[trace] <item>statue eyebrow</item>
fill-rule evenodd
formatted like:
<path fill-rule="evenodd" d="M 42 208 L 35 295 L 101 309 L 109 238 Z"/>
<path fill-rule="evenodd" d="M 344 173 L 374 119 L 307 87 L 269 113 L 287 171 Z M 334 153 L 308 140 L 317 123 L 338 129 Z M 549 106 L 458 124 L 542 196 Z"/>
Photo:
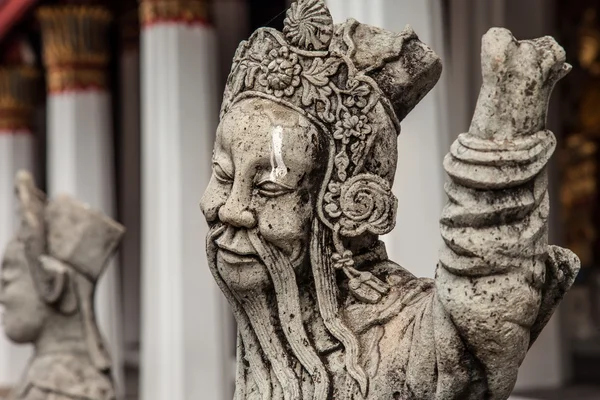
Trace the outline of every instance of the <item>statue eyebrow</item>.
<path fill-rule="evenodd" d="M 214 167 L 215 164 L 222 168 L 225 172 L 230 173 L 233 175 L 234 171 L 234 166 L 233 162 L 225 157 L 220 157 L 216 155 L 216 152 L 213 152 L 213 156 L 211 162 L 211 163 Z"/>

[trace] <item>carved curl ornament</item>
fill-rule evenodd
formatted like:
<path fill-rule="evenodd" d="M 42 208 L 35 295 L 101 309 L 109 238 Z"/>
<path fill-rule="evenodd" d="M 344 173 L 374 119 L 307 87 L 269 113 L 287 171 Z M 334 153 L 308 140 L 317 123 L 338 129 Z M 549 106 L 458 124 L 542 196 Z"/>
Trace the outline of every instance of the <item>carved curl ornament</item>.
<path fill-rule="evenodd" d="M 332 255 L 333 267 L 343 271 L 350 280 L 349 286 L 353 294 L 363 301 L 375 303 L 388 291 L 388 285 L 371 274 L 354 269 L 353 253 L 344 247 L 342 239 L 356 237 L 364 234 L 383 235 L 394 229 L 397 201 L 388 182 L 378 175 L 365 171 L 365 163 L 380 130 L 385 129 L 379 121 L 383 120 L 397 127 L 399 123 L 391 106 L 375 81 L 357 68 L 351 59 L 355 46 L 350 35 L 340 31 L 343 43 L 333 41 L 334 27 L 332 17 L 322 1 L 306 0 L 293 3 L 284 22 L 283 33 L 267 28 L 259 30 L 247 41 L 241 44 L 235 56 L 224 99 L 221 117 L 238 101 L 248 97 L 262 97 L 284 105 L 303 114 L 318 127 L 330 147 L 329 164 L 318 201 L 318 216 L 332 232 L 336 252 Z"/>

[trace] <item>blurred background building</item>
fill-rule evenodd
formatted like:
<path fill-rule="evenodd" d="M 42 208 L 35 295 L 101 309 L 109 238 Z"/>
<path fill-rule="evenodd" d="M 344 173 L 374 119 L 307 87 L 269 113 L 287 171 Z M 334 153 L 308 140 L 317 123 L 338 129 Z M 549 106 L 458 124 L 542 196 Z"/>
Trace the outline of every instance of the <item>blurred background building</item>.
<path fill-rule="evenodd" d="M 281 28 L 288 0 L 63 0 L 0 0 L 0 248 L 6 245 L 14 229 L 13 176 L 19 168 L 33 169 L 40 184 L 50 194 L 69 193 L 117 217 L 128 229 L 121 251 L 98 289 L 97 304 L 100 323 L 109 342 L 122 398 L 148 400 L 231 399 L 233 395 L 235 324 L 203 260 L 205 225 L 197 204 L 210 175 L 212 145 L 223 88 L 237 44 L 261 25 Z M 443 58 L 445 69 L 440 83 L 405 120 L 399 146 L 399 168 L 394 189 L 400 201 L 397 230 L 384 239 L 390 244 L 390 257 L 420 276 L 433 276 L 440 244 L 438 218 L 444 203 L 442 158 L 456 136 L 468 129 L 480 86 L 480 38 L 491 26 L 506 26 L 519 40 L 551 34 L 565 47 L 574 71 L 558 85 L 551 106 L 549 126 L 559 137 L 559 149 L 551 167 L 552 211 L 552 242 L 573 249 L 583 261 L 583 270 L 561 310 L 536 343 L 521 369 L 516 393 L 531 399 L 600 399 L 600 361 L 600 0 L 327 0 L 336 22 L 350 17 L 398 32 L 408 24 Z M 29 349 L 16 347 L 0 336 L 0 389 L 15 385 L 29 357 Z"/>

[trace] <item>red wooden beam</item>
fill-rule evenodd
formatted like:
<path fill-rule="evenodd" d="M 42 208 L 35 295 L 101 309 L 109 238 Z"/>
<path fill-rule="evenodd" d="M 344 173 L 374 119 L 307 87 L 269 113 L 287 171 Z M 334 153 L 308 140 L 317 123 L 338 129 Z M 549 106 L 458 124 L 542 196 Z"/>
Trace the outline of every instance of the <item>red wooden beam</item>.
<path fill-rule="evenodd" d="M 0 2 L 0 41 L 8 32 L 37 1 L 38 0 L 5 0 Z"/>

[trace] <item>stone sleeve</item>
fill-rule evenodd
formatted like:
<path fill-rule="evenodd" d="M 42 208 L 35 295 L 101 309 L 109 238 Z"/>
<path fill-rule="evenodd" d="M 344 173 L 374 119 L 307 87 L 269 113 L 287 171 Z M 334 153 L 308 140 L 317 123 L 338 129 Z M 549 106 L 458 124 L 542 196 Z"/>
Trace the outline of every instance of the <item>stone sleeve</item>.
<path fill-rule="evenodd" d="M 548 255 L 548 226 L 549 204 L 545 166 L 554 150 L 556 142 L 553 134 L 547 130 L 508 142 L 480 138 L 469 134 L 459 136 L 443 163 L 450 179 L 445 188 L 449 200 L 442 213 L 441 230 L 443 241 L 436 278 L 436 289 L 441 307 L 451 318 L 466 346 L 482 365 L 491 399 L 506 399 L 514 387 L 519 367 L 524 358 L 532 340 L 530 333 L 537 321 L 544 294 Z"/>
<path fill-rule="evenodd" d="M 441 221 L 442 246 L 436 280 L 436 293 L 444 313 L 449 315 L 468 351 L 475 357 L 485 376 L 489 399 L 507 399 L 516 381 L 518 370 L 531 344 L 550 317 L 565 292 L 572 283 L 578 267 L 578 260 L 571 252 L 548 246 L 548 227 L 549 205 L 546 166 L 556 146 L 555 136 L 545 128 L 549 99 L 555 84 L 571 70 L 564 51 L 551 36 L 518 42 L 506 29 L 493 28 L 482 38 L 482 69 L 483 83 L 469 132 L 458 136 L 443 163 L 450 180 L 445 189 L 449 200 L 443 211 Z"/>

